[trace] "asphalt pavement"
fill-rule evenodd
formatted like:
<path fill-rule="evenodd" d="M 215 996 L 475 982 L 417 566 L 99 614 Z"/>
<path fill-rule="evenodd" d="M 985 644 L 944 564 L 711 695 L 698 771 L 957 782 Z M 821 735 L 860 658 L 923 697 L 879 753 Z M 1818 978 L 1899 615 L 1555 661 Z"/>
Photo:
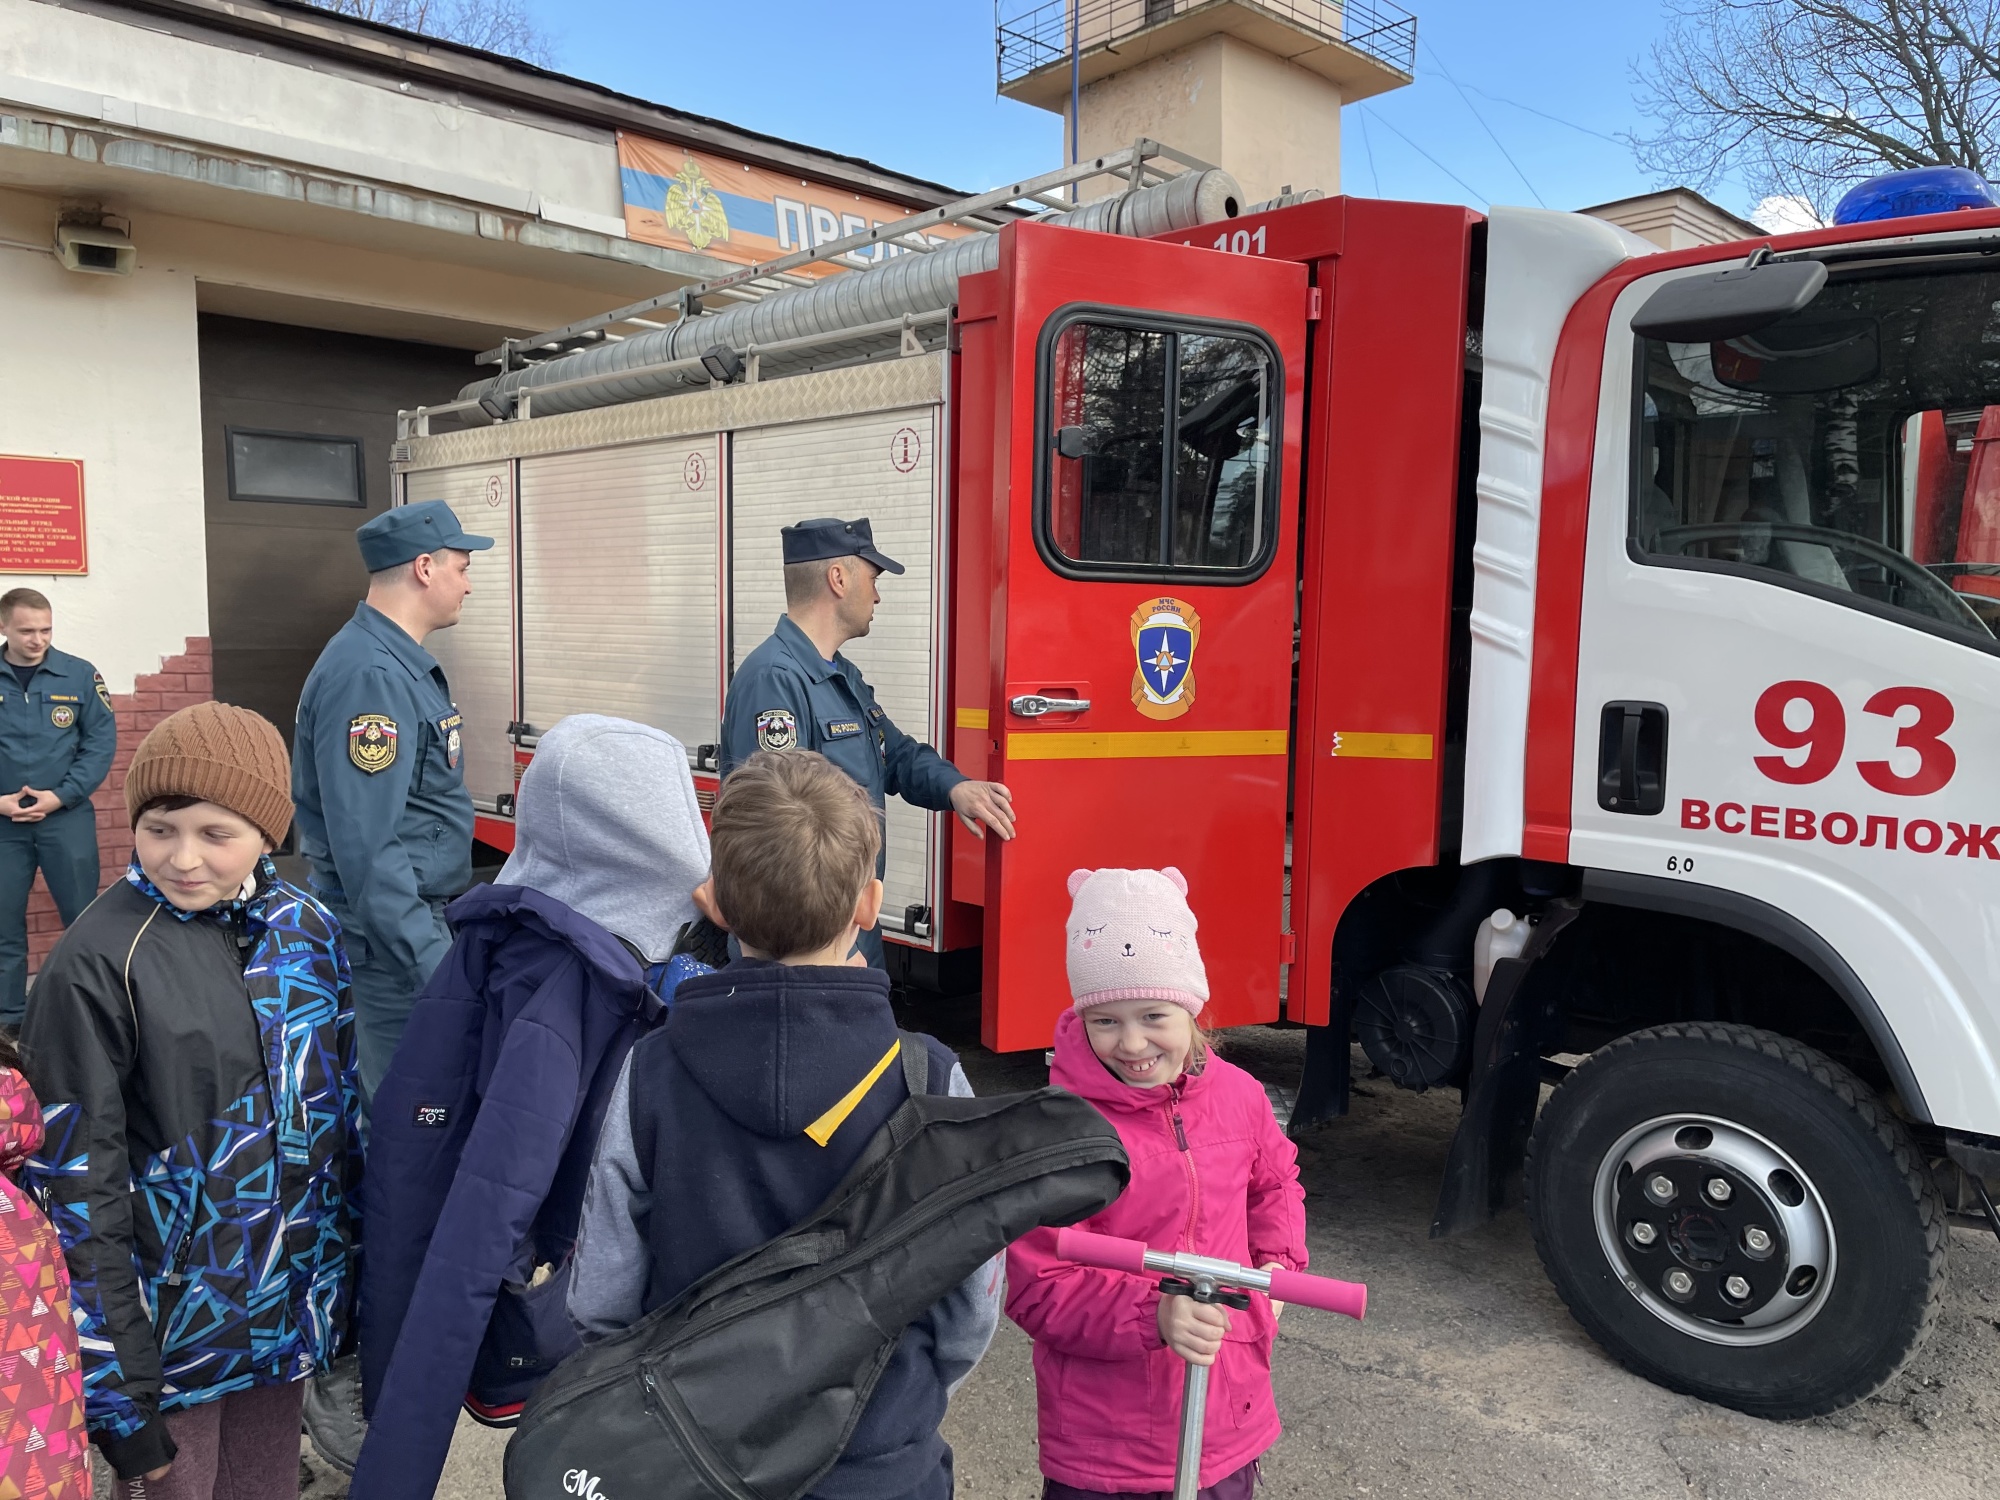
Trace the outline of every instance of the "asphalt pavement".
<path fill-rule="evenodd" d="M 1944 1310 L 1927 1345 L 1883 1393 L 1835 1416 L 1787 1425 L 1761 1421 L 1659 1389 L 1625 1372 L 1584 1337 L 1545 1279 L 1518 1209 L 1476 1232 L 1432 1242 L 1427 1231 L 1458 1103 L 1453 1090 L 1411 1095 L 1380 1079 L 1358 1083 L 1350 1116 L 1314 1129 L 1299 1143 L 1314 1270 L 1370 1284 L 1369 1318 L 1362 1324 L 1300 1307 L 1286 1312 L 1273 1364 L 1285 1435 L 1264 1462 L 1266 1500 L 1326 1500 L 1342 1496 L 1576 1500 L 1958 1500 L 2000 1493 L 2000 1243 L 1988 1232 L 1955 1228 Z M 972 1500 L 1029 1500 L 1038 1493 L 1030 1344 L 1005 1322 L 992 1350 L 955 1399 L 944 1430 L 955 1448 L 959 1494 Z M 1038 1053 L 998 1057 L 971 1046 L 977 1022 L 965 1006 L 935 1002 L 904 1017 L 957 1045 L 980 1091 L 1040 1085 L 1047 1078 Z M 441 1495 L 451 1500 L 498 1497 L 502 1437 L 463 1421 Z M 1253 1028 L 1230 1034 L 1227 1056 L 1273 1084 L 1294 1084 L 1304 1045 L 1299 1031 Z M 323 1475 L 306 1492 L 310 1500 L 329 1500 L 343 1489 Z"/>

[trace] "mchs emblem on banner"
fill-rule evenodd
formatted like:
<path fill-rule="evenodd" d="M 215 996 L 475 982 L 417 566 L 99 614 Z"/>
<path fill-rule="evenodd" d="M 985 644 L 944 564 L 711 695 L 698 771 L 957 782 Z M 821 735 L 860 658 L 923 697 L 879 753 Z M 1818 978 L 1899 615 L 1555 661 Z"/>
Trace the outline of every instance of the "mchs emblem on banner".
<path fill-rule="evenodd" d="M 1200 617 L 1186 601 L 1164 596 L 1146 601 L 1132 613 L 1130 625 L 1137 662 L 1131 693 L 1133 704 L 1143 716 L 1163 720 L 1177 718 L 1190 710 L 1196 698 L 1192 662 L 1201 631 Z"/>

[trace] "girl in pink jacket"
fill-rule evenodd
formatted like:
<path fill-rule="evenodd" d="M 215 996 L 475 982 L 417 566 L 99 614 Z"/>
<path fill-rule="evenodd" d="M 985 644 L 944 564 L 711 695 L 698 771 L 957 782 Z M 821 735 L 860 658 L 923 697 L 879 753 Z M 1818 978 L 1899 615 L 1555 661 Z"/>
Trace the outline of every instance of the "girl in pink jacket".
<path fill-rule="evenodd" d="M 1259 1083 L 1215 1055 L 1196 1021 L 1209 995 L 1183 875 L 1169 869 L 1075 871 L 1066 958 L 1074 1007 L 1058 1019 L 1051 1081 L 1091 1101 L 1116 1127 L 1131 1160 L 1131 1182 L 1119 1200 L 1080 1227 L 1169 1251 L 1187 1251 L 1254 1265 L 1305 1270 L 1304 1213 L 1294 1148 L 1281 1132 Z M 1262 1296 L 1245 1313 L 1158 1293 L 1156 1277 L 1080 1266 L 1055 1258 L 1055 1230 L 1037 1230 L 1008 1251 L 1008 1315 L 1033 1338 L 1044 1500 L 1095 1500 L 1102 1496 L 1160 1496 L 1173 1489 L 1185 1361 L 1213 1365 L 1200 1478 L 1203 1500 L 1246 1500 L 1257 1483 L 1257 1461 L 1281 1433 L 1269 1375 L 1275 1313 Z"/>
<path fill-rule="evenodd" d="M 71 1305 L 67 1265 L 56 1230 L 20 1183 L 20 1167 L 42 1142 L 43 1130 L 38 1101 L 21 1071 L 19 1054 L 9 1033 L 0 1030 L 0 1496 L 56 1500 L 89 1500 L 91 1481 L 85 1425 L 83 1377 Z"/>

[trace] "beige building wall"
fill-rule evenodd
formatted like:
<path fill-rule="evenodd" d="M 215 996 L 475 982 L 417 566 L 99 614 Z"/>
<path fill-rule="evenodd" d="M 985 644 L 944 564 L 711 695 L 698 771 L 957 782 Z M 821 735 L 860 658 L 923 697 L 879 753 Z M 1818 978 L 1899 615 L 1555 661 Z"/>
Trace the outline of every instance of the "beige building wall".
<path fill-rule="evenodd" d="M 1150 136 L 1231 171 L 1252 203 L 1276 196 L 1283 187 L 1339 191 L 1341 90 L 1335 83 L 1224 33 L 1215 33 L 1176 51 L 1095 81 L 1082 90 L 1079 159 L 1127 147 L 1139 136 Z"/>
<path fill-rule="evenodd" d="M 1666 250 L 1680 250 L 1755 238 L 1765 234 L 1756 225 L 1736 216 L 1688 188 L 1677 187 L 1579 210 L 1586 214 L 1616 224 Z"/>
<path fill-rule="evenodd" d="M 162 659 L 180 652 L 187 639 L 208 634 L 195 274 L 144 254 L 137 272 L 125 277 L 67 273 L 44 251 L 19 246 L 48 244 L 51 222 L 44 199 L 0 191 L 0 260 L 0 306 L 7 308 L 14 342 L 0 413 L 0 453 L 84 459 L 86 545 L 90 572 L 84 576 L 6 575 L 0 585 L 37 587 L 52 599 L 59 647 L 93 661 L 114 693 L 129 692 L 138 674 L 158 672 Z"/>

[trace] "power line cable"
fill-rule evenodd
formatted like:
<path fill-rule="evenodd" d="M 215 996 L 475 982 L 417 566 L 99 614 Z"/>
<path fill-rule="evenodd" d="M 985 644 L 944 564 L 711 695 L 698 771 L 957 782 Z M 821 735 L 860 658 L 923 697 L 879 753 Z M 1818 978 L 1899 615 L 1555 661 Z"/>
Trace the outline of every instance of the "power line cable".
<path fill-rule="evenodd" d="M 1467 85 L 1468 90 L 1492 101 L 1524 111 L 1565 127 L 1621 147 L 1628 144 L 1616 137 L 1553 114 L 1541 109 L 1523 104 L 1518 101 L 1493 94 L 1474 85 Z"/>
<path fill-rule="evenodd" d="M 1372 148 L 1372 138 L 1369 132 L 1367 115 L 1364 111 L 1360 117 L 1365 150 L 1370 170 L 1374 193 L 1377 198 L 1382 197 L 1379 177 Z"/>
<path fill-rule="evenodd" d="M 1380 123 L 1463 189 L 1490 207 L 1492 200 L 1461 178 L 1385 118 L 1374 116 Z M 1375 113 L 1368 105 L 1361 105 L 1361 112 L 1366 117 Z"/>
<path fill-rule="evenodd" d="M 1420 35 L 1419 43 L 1429 54 L 1432 61 L 1458 94 L 1462 101 L 1530 192 L 1540 206 L 1546 208 L 1547 204 L 1519 164 L 1484 117 L 1473 104 L 1469 95 L 1450 72 L 1433 46 Z"/>

